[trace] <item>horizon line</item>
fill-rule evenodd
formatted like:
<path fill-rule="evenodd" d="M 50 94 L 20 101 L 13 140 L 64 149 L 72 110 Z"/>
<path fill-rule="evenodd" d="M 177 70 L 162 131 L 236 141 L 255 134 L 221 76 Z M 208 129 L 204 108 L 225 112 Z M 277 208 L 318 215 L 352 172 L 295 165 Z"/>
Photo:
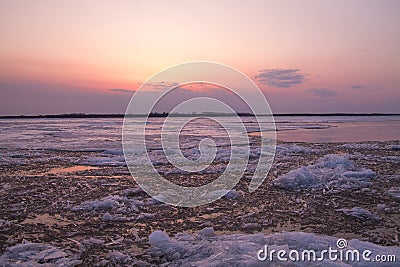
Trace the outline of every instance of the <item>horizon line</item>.
<path fill-rule="evenodd" d="M 53 114 L 26 115 L 0 115 L 0 119 L 14 119 L 55 118 L 124 118 L 125 116 L 132 117 L 165 117 L 169 116 L 176 117 L 187 117 L 199 115 L 216 116 L 232 116 L 235 114 L 231 113 L 208 112 L 194 113 L 171 113 L 171 114 L 164 112 L 157 113 L 143 114 L 132 114 L 110 113 L 75 113 Z M 342 113 L 338 112 L 330 113 L 281 113 L 263 114 L 241 113 L 239 112 L 235 115 L 242 116 L 400 116 L 400 113 Z"/>

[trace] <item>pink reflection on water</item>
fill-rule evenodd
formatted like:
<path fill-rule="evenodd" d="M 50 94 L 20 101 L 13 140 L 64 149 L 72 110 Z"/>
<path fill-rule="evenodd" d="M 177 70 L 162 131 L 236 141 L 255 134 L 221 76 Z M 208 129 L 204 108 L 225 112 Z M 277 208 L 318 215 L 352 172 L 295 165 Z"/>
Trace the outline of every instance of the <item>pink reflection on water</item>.
<path fill-rule="evenodd" d="M 381 141 L 400 140 L 400 125 L 399 121 L 388 121 L 384 122 L 358 122 L 328 123 L 332 128 L 320 129 L 302 129 L 283 131 L 278 131 L 277 134 L 278 140 L 289 142 L 311 142 L 318 143 L 341 142 L 351 142 L 374 141 Z"/>

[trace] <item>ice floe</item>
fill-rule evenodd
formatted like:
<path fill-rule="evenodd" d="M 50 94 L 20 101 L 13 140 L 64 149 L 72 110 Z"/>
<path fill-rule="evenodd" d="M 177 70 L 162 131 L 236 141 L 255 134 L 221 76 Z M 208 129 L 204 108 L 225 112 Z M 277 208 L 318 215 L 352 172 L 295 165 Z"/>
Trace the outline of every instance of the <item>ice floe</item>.
<path fill-rule="evenodd" d="M 351 266 L 370 266 L 371 262 L 363 261 L 363 258 L 359 261 L 346 262 L 339 259 L 335 261 L 330 260 L 327 256 L 321 257 L 321 252 L 330 248 L 338 250 L 338 238 L 329 236 L 323 236 L 309 233 L 299 232 L 287 232 L 268 235 L 260 234 L 239 234 L 214 236 L 208 237 L 199 233 L 199 235 L 193 234 L 179 234 L 172 238 L 161 231 L 155 231 L 149 237 L 149 242 L 151 246 L 149 253 L 160 262 L 170 266 Z M 258 258 L 259 251 L 265 249 L 266 244 L 269 250 L 284 250 L 288 253 L 293 250 L 300 252 L 307 250 L 312 250 L 316 252 L 316 258 L 321 261 L 279 261 L 275 254 L 272 261 L 268 258 L 264 260 Z M 370 250 L 373 253 L 369 256 L 372 260 L 375 255 L 395 255 L 396 259 L 400 257 L 400 247 L 387 247 L 381 246 L 368 242 L 361 241 L 354 239 L 348 241 L 343 250 L 357 250 L 361 253 L 366 250 Z M 383 262 L 378 266 L 397 266 L 395 262 Z"/>
<path fill-rule="evenodd" d="M 233 189 L 228 192 L 228 193 L 224 195 L 224 198 L 231 199 L 236 199 L 242 196 L 243 194 L 244 196 L 244 192 L 240 190 Z"/>
<path fill-rule="evenodd" d="M 125 159 L 123 156 L 114 156 L 114 155 L 110 157 L 105 156 L 101 157 L 93 157 L 82 161 L 83 164 L 86 164 L 94 166 L 126 166 Z"/>
<path fill-rule="evenodd" d="M 76 211 L 84 212 L 92 216 L 101 215 L 101 221 L 106 222 L 120 221 L 120 222 L 136 220 L 144 220 L 156 218 L 156 214 L 150 213 L 146 213 L 144 209 L 145 206 L 149 206 L 157 204 L 159 202 L 151 198 L 144 199 L 144 202 L 141 198 L 133 197 L 129 197 L 116 195 L 112 195 L 96 200 L 85 201 L 78 205 L 72 207 L 71 210 Z M 124 192 L 127 193 L 126 189 Z M 133 192 L 133 190 L 128 192 Z"/>
<path fill-rule="evenodd" d="M 348 143 L 340 145 L 345 148 L 352 149 L 359 149 L 372 150 L 379 149 L 382 147 L 378 144 L 380 143 Z"/>
<path fill-rule="evenodd" d="M 86 201 L 77 206 L 73 207 L 72 209 L 73 211 L 82 210 L 86 211 L 95 210 L 111 210 L 119 206 L 119 201 L 123 200 L 124 199 L 118 196 L 109 196 L 98 200 L 90 201 Z"/>
<path fill-rule="evenodd" d="M 379 219 L 381 218 L 367 210 L 360 207 L 354 207 L 350 209 L 345 208 L 341 209 L 337 209 L 337 211 L 341 211 L 347 215 L 348 215 L 357 219 L 364 220 L 381 220 Z"/>
<path fill-rule="evenodd" d="M 315 152 L 317 150 L 309 148 L 297 145 L 298 144 L 286 144 L 284 145 L 277 145 L 276 148 L 276 154 L 279 155 L 301 154 L 306 154 Z"/>
<path fill-rule="evenodd" d="M 52 246 L 48 244 L 36 243 L 32 243 L 24 240 L 21 244 L 18 244 L 8 248 L 4 254 L 0 256 L 0 266 L 67 266 L 77 266 L 83 262 L 74 258 L 70 252 L 70 254 L 63 250 Z"/>
<path fill-rule="evenodd" d="M 372 170 L 363 168 L 357 167 L 353 161 L 349 160 L 346 156 L 338 155 L 327 155 L 320 159 L 314 164 L 306 166 L 293 170 L 286 174 L 280 176 L 273 181 L 274 185 L 280 188 L 294 190 L 304 188 L 317 188 L 340 189 L 352 189 L 365 187 L 371 184 L 370 180 L 376 175 Z"/>
<path fill-rule="evenodd" d="M 400 150 L 400 145 L 392 145 L 390 148 L 393 150 Z"/>
<path fill-rule="evenodd" d="M 110 213 L 106 212 L 102 217 L 102 221 L 106 222 L 111 221 L 114 219 L 112 215 Z"/>
<path fill-rule="evenodd" d="M 90 211 L 94 210 L 99 211 L 108 211 L 115 210 L 119 211 L 124 212 L 128 210 L 132 210 L 136 212 L 139 211 L 139 208 L 145 205 L 150 205 L 142 200 L 135 197 L 129 197 L 116 195 L 112 195 L 96 200 L 92 200 L 83 202 L 80 204 L 71 208 L 72 211 Z M 146 201 L 152 201 L 151 199 Z"/>
<path fill-rule="evenodd" d="M 205 236 L 208 237 L 212 237 L 216 235 L 214 231 L 214 228 L 212 227 L 207 227 L 203 228 L 203 229 L 199 231 L 199 235 Z"/>
<path fill-rule="evenodd" d="M 4 229 L 9 227 L 12 223 L 11 221 L 0 219 L 0 230 L 4 230 Z"/>
<path fill-rule="evenodd" d="M 400 201 L 400 187 L 394 187 L 390 188 L 387 192 L 388 194 L 398 201 Z"/>

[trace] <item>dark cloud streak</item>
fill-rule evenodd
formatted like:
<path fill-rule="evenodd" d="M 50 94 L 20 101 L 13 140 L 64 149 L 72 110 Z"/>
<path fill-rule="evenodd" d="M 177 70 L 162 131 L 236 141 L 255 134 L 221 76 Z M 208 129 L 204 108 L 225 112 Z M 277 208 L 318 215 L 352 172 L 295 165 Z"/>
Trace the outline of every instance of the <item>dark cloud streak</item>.
<path fill-rule="evenodd" d="M 119 88 L 111 88 L 113 89 L 109 89 L 109 91 L 121 93 L 126 93 L 130 94 L 134 93 L 134 90 Z"/>
<path fill-rule="evenodd" d="M 317 96 L 322 97 L 333 97 L 337 95 L 338 94 L 337 92 L 327 88 L 312 88 L 314 89 L 310 89 L 307 91 Z"/>
<path fill-rule="evenodd" d="M 289 88 L 296 85 L 303 84 L 306 80 L 306 75 L 301 73 L 299 69 L 265 69 L 260 71 L 254 78 L 262 84 L 274 87 L 285 88 Z"/>
<path fill-rule="evenodd" d="M 364 89 L 367 87 L 363 85 L 352 85 L 351 88 L 352 89 L 358 90 L 360 89 Z"/>

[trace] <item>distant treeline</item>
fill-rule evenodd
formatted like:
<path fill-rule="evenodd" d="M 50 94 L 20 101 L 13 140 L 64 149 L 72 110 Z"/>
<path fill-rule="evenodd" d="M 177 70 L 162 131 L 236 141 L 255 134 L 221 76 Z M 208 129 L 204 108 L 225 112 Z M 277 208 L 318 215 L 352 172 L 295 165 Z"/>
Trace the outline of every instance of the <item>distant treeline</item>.
<path fill-rule="evenodd" d="M 37 115 L 14 115 L 0 116 L 0 119 L 19 119 L 42 118 L 124 118 L 125 116 L 130 117 L 146 117 L 148 116 L 145 114 L 96 114 L 74 113 L 69 114 Z M 183 117 L 202 116 L 217 117 L 223 117 L 236 115 L 241 116 L 256 116 L 251 113 L 239 113 L 235 114 L 223 113 L 215 113 L 211 112 L 195 113 L 184 114 L 178 113 L 168 113 L 164 112 L 162 113 L 150 113 L 148 117 Z M 371 113 L 286 113 L 282 114 L 273 114 L 273 116 L 400 116 L 400 114 Z M 257 115 L 260 116 L 272 116 L 270 115 Z"/>
<path fill-rule="evenodd" d="M 128 115 L 122 114 L 88 114 L 82 113 L 60 114 L 38 115 L 14 115 L 0 116 L 0 119 L 18 119 L 41 118 L 124 118 L 125 116 L 130 117 L 168 117 L 166 116 L 175 117 L 181 117 L 204 116 L 215 116 L 213 117 L 231 116 L 235 115 L 242 116 L 255 116 L 254 114 L 248 113 L 238 113 L 234 114 L 224 113 L 215 113 L 211 112 L 195 113 L 185 114 L 177 113 L 173 113 L 169 114 L 169 113 L 164 112 L 162 113 L 151 113 L 147 116 L 146 114 L 126 114 Z"/>

